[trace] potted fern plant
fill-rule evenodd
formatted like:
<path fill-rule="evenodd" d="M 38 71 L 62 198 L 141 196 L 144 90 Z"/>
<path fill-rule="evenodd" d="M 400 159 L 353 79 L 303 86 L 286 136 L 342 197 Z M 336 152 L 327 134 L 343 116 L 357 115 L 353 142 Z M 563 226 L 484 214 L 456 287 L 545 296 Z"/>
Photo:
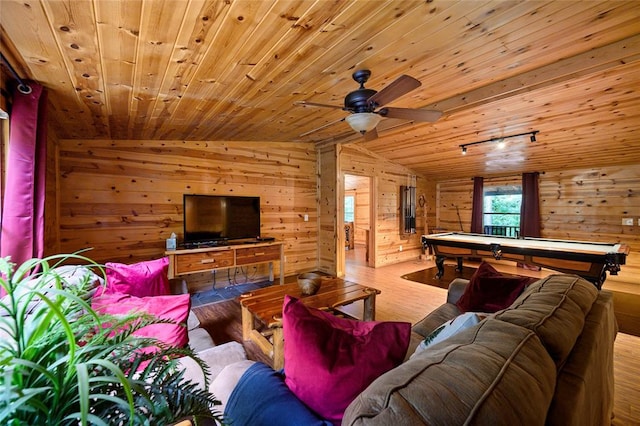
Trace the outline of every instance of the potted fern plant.
<path fill-rule="evenodd" d="M 0 258 L 0 293 L 4 293 L 0 305 L 0 425 L 49 425 L 82 424 L 155 425 L 170 424 L 185 418 L 208 419 L 209 423 L 223 423 L 216 407 L 219 403 L 212 394 L 185 379 L 175 360 L 185 356 L 193 358 L 207 374 L 207 367 L 190 348 L 169 347 L 154 339 L 136 337 L 133 333 L 143 327 L 168 321 L 145 315 L 108 316 L 92 310 L 90 301 L 96 276 L 90 272 L 71 286 L 59 272 L 59 266 L 72 260 L 100 273 L 104 278 L 104 269 L 79 253 L 30 260 L 21 265 L 12 264 L 9 258 Z"/>

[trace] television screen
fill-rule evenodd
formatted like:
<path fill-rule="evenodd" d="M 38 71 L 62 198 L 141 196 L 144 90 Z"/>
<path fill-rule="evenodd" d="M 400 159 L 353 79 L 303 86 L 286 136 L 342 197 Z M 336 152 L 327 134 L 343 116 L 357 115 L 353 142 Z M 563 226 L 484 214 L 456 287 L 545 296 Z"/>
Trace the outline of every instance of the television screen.
<path fill-rule="evenodd" d="M 184 239 L 186 243 L 255 238 L 260 236 L 260 197 L 184 194 Z"/>

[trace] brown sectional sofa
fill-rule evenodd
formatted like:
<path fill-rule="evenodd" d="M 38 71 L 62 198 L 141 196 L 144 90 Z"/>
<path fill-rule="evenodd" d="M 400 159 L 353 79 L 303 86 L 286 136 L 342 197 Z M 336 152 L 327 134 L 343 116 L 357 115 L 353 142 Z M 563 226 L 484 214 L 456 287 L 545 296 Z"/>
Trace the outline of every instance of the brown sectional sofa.
<path fill-rule="evenodd" d="M 467 424 L 490 425 L 605 425 L 611 422 L 613 401 L 613 345 L 617 330 L 611 293 L 597 290 L 593 284 L 573 275 L 552 275 L 530 285 L 510 307 L 434 346 L 378 378 L 348 407 L 342 425 L 406 425 L 423 424 L 436 425 Z M 459 314 L 455 302 L 464 290 L 466 280 L 455 280 L 450 287 L 447 302 L 413 327 L 418 341 L 441 324 Z"/>
<path fill-rule="evenodd" d="M 351 403 L 344 414 L 342 425 L 447 425 L 605 425 L 611 422 L 613 402 L 613 345 L 617 330 L 611 292 L 597 290 L 592 283 L 573 275 L 560 274 L 541 279 L 528 286 L 512 305 L 409 359 L 418 343 L 439 326 L 461 314 L 455 303 L 464 291 L 467 280 L 454 280 L 449 287 L 447 302 L 413 326 L 412 342 L 405 362 L 379 377 Z M 223 369 L 210 388 L 225 404 L 239 379 L 253 362 L 245 361 Z"/>

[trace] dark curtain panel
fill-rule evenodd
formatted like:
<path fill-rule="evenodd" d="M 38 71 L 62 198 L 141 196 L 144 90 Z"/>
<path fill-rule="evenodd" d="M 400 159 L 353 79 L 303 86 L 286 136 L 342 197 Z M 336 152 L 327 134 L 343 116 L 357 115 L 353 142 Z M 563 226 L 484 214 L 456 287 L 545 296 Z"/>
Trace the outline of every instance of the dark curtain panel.
<path fill-rule="evenodd" d="M 484 233 L 483 228 L 483 177 L 474 177 L 472 209 L 471 226 L 470 233 Z"/>
<path fill-rule="evenodd" d="M 44 217 L 46 150 L 47 137 L 46 132 L 46 93 L 40 85 L 33 83 L 28 83 L 32 90 L 30 94 L 25 94 L 16 89 L 13 91 L 10 127 L 10 133 L 6 169 L 6 179 L 4 203 L 2 211 L 2 231 L 0 237 L 0 252 L 1 257 L 10 256 L 13 263 L 20 264 L 33 257 L 42 257 L 44 252 Z"/>
<path fill-rule="evenodd" d="M 521 215 L 520 228 L 520 237 L 540 237 L 540 217 L 539 194 L 538 181 L 540 176 L 537 171 L 532 173 L 523 173 L 522 178 L 522 199 L 520 217 Z"/>

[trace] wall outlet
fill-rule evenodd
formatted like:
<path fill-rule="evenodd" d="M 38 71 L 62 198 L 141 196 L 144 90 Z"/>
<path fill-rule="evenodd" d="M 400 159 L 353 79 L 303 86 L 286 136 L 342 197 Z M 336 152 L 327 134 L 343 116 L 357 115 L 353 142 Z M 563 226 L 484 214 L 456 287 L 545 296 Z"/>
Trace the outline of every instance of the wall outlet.
<path fill-rule="evenodd" d="M 403 247 L 401 244 L 399 247 L 399 251 L 402 252 L 403 251 Z"/>
<path fill-rule="evenodd" d="M 634 219 L 632 218 L 622 218 L 622 225 L 625 226 L 633 226 L 634 224 Z"/>
<path fill-rule="evenodd" d="M 308 214 L 305 214 L 304 217 L 304 221 L 307 222 L 309 221 L 309 217 Z"/>

